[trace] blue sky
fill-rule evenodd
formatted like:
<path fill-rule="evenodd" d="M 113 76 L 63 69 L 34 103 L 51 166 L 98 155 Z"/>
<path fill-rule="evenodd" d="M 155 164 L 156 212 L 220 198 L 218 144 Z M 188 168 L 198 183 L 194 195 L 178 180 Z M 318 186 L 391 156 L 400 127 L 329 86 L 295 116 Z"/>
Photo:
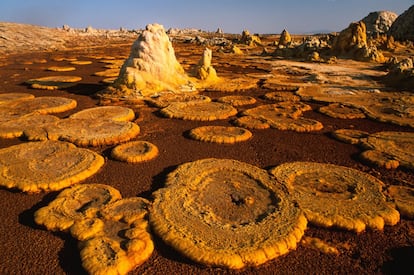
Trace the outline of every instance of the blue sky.
<path fill-rule="evenodd" d="M 285 28 L 291 33 L 305 33 L 317 31 L 339 31 L 347 27 L 350 23 L 361 19 L 373 11 L 387 10 L 400 14 L 414 4 L 414 0 L 290 0 L 284 1 L 276 0 L 148 0 L 28 0 L 0 0 L 0 21 L 24 23 L 53 27 L 60 27 L 65 24 L 75 28 L 84 28 L 90 26 L 100 29 L 118 29 L 122 27 L 130 29 L 140 29 L 151 23 L 160 23 L 167 29 L 171 27 L 182 28 L 193 28 L 214 31 L 219 27 L 230 33 L 241 33 L 245 28 L 252 33 L 279 33 Z"/>

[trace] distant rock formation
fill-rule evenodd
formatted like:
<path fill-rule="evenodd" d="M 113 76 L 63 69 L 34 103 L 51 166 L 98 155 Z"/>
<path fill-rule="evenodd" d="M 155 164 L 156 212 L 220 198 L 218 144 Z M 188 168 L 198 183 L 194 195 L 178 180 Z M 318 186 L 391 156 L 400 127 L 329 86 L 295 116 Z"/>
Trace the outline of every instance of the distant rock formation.
<path fill-rule="evenodd" d="M 196 77 L 204 81 L 216 81 L 218 78 L 216 72 L 216 71 L 211 64 L 212 56 L 212 52 L 210 49 L 206 48 L 204 51 L 202 56 L 199 62 L 196 67 Z"/>
<path fill-rule="evenodd" d="M 332 47 L 333 54 L 341 55 L 350 57 L 359 60 L 380 62 L 379 63 L 385 62 L 385 58 L 379 50 L 374 46 L 369 46 L 367 43 L 366 27 L 364 22 L 360 21 L 351 23 L 348 28 L 342 30 L 339 34 L 334 40 Z"/>
<path fill-rule="evenodd" d="M 361 21 L 357 22 L 353 22 L 345 29 L 341 31 L 334 41 L 333 45 L 332 47 L 333 51 L 343 54 L 365 47 L 367 43 L 366 32 L 366 28 L 365 24 Z"/>
<path fill-rule="evenodd" d="M 280 36 L 278 45 L 281 46 L 287 46 L 292 40 L 291 36 L 287 30 L 285 29 L 284 29 L 281 34 Z"/>
<path fill-rule="evenodd" d="M 134 43 L 131 49 L 130 55 L 121 68 L 118 78 L 110 88 L 110 92 L 116 92 L 124 96 L 139 94 L 143 96 L 149 96 L 158 92 L 167 90 L 172 91 L 178 91 L 187 84 L 189 80 L 182 67 L 177 61 L 173 47 L 162 25 L 156 24 L 148 24 L 146 28 Z"/>
<path fill-rule="evenodd" d="M 399 16 L 397 18 L 394 22 L 390 28 L 389 33 L 389 35 L 393 36 L 395 40 L 403 41 L 406 40 L 414 41 L 414 5 L 407 10 Z"/>
<path fill-rule="evenodd" d="M 389 11 L 375 11 L 377 12 L 372 12 L 362 19 L 361 21 L 365 23 L 366 27 L 366 32 L 368 36 L 374 36 L 378 34 L 386 34 L 390 28 L 391 26 L 398 16 L 396 13 Z"/>
<path fill-rule="evenodd" d="M 413 63 L 414 63 L 412 58 L 405 58 L 400 61 L 396 60 L 398 59 L 394 57 L 388 61 L 389 71 L 384 80 L 389 84 L 401 88 L 414 90 L 414 67 Z"/>
<path fill-rule="evenodd" d="M 251 35 L 249 31 L 247 30 L 243 30 L 241 40 L 240 38 L 240 43 L 245 44 L 249 46 L 261 46 L 262 44 L 261 39 L 256 35 Z"/>
<path fill-rule="evenodd" d="M 235 45 L 233 45 L 231 49 L 231 53 L 239 55 L 243 55 L 243 51 L 238 47 Z"/>

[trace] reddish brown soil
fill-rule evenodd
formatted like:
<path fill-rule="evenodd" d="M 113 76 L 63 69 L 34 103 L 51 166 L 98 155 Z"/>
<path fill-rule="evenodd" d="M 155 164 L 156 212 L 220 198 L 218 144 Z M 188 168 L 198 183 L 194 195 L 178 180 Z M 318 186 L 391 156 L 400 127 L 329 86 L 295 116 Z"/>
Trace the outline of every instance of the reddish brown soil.
<path fill-rule="evenodd" d="M 401 169 L 388 170 L 371 166 L 361 162 L 358 157 L 360 149 L 353 145 L 343 143 L 331 138 L 328 133 L 336 129 L 352 127 L 372 133 L 385 130 L 398 131 L 413 131 L 413 129 L 374 121 L 367 119 L 344 120 L 330 118 L 315 111 L 306 112 L 305 117 L 317 119 L 323 123 L 325 129 L 312 133 L 299 133 L 272 129 L 264 130 L 252 130 L 253 136 L 250 140 L 232 145 L 222 145 L 195 141 L 186 137 L 186 132 L 193 128 L 204 125 L 231 125 L 230 119 L 212 122 L 198 122 L 164 118 L 158 115 L 157 108 L 142 106 L 136 108 L 141 132 L 138 139 L 151 142 L 158 146 L 160 154 L 156 159 L 140 164 L 128 164 L 113 160 L 109 154 L 111 147 L 91 148 L 105 156 L 106 164 L 96 175 L 83 182 L 88 183 L 105 183 L 119 189 L 124 197 L 141 196 L 151 199 L 151 192 L 162 187 L 166 174 L 182 163 L 210 157 L 235 159 L 266 169 L 285 162 L 298 161 L 310 161 L 336 164 L 358 169 L 373 175 L 382 180 L 386 185 L 399 184 L 412 186 L 414 182 L 414 172 Z M 309 226 L 305 234 L 331 243 L 339 249 L 341 255 L 328 255 L 314 249 L 299 244 L 296 250 L 260 266 L 236 271 L 199 265 L 185 258 L 154 236 L 155 250 L 149 260 L 132 272 L 132 274 L 401 274 L 405 270 L 410 270 L 414 256 L 414 222 L 403 218 L 396 226 L 385 226 L 384 231 L 368 230 L 359 234 L 336 229 L 325 229 Z M 31 194 L 25 194 L 14 190 L 0 189 L 0 274 L 83 274 L 76 241 L 67 234 L 50 232 L 36 225 L 33 220 L 33 213 L 54 199 L 58 192 Z M 90 95 L 104 88 L 101 77 L 91 76 L 94 72 L 104 70 L 104 64 L 86 56 L 100 51 L 111 56 L 128 55 L 129 46 L 122 46 L 113 48 L 84 50 L 61 53 L 34 53 L 9 57 L 5 66 L 1 67 L 0 82 L 0 92 L 28 92 L 38 96 L 53 95 L 77 99 L 78 106 L 75 110 L 59 115 L 64 117 L 76 111 L 97 105 L 98 101 Z M 83 80 L 75 87 L 65 90 L 51 91 L 33 90 L 22 84 L 24 80 L 52 74 L 44 68 L 55 65 L 66 65 L 70 63 L 52 61 L 53 57 L 63 55 L 93 61 L 92 65 L 77 66 L 77 71 L 60 74 L 83 76 Z M 261 98 L 268 90 L 259 89 L 235 93 L 254 96 L 258 102 L 250 107 L 269 102 Z M 17 139 L 0 139 L 0 149 L 26 141 Z M 18 61 L 45 58 L 49 61 L 45 64 L 21 65 Z M 224 95 L 218 92 L 205 93 L 214 99 Z M 197 53 L 190 62 L 196 63 L 202 48 L 196 48 Z M 239 73 L 244 68 L 230 67 Z M 220 75 L 221 65 L 214 65 Z M 320 104 L 310 103 L 315 110 Z M 180 50 L 188 45 L 175 51 L 180 58 Z M 256 70 L 250 67 L 249 72 Z"/>

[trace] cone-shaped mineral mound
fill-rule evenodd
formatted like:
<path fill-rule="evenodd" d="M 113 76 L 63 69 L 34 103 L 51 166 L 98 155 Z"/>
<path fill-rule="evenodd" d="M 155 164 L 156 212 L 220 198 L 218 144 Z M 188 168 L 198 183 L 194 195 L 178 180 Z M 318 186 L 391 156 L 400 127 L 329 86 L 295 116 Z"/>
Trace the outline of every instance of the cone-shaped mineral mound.
<path fill-rule="evenodd" d="M 137 95 L 148 96 L 158 92 L 167 90 L 176 91 L 180 91 L 184 89 L 188 89 L 189 80 L 182 67 L 177 61 L 174 50 L 168 36 L 165 31 L 163 26 L 158 24 L 148 24 L 146 28 L 133 44 L 131 50 L 130 55 L 123 65 L 121 69 L 118 77 L 114 83 L 104 94 L 116 96 L 132 96 Z"/>

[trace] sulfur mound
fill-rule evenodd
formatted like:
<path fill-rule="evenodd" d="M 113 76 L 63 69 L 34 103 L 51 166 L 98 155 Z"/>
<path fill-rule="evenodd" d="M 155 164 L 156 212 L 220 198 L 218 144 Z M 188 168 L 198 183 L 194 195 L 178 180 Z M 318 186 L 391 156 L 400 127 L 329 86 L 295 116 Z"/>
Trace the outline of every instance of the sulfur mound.
<path fill-rule="evenodd" d="M 137 136 L 140 132 L 139 126 L 133 122 L 95 119 L 77 119 L 70 118 L 60 120 L 55 123 L 46 124 L 43 128 L 32 129 L 24 131 L 24 135 L 30 140 L 55 140 L 68 141 L 80 146 L 91 146 L 112 145 L 128 141 Z"/>
<path fill-rule="evenodd" d="M 118 106 L 99 106 L 101 107 L 96 107 L 82 110 L 78 112 L 71 115 L 70 118 L 75 119 L 80 119 L 95 120 L 99 119 L 102 120 L 125 121 L 131 121 L 135 118 L 135 114 L 133 110 L 129 108 Z"/>
<path fill-rule="evenodd" d="M 145 199 L 136 197 L 122 199 L 120 192 L 109 185 L 99 184 L 86 184 L 72 187 L 61 192 L 53 202 L 35 212 L 35 222 L 53 231 L 59 231 L 70 232 L 73 237 L 79 240 L 80 255 L 83 267 L 90 274 L 126 274 L 149 258 L 154 248 L 149 231 L 146 217 L 150 203 Z"/>
<path fill-rule="evenodd" d="M 212 52 L 210 49 L 206 48 L 203 53 L 202 57 L 197 65 L 195 69 L 195 73 L 196 77 L 204 81 L 209 82 L 213 82 L 218 80 L 217 74 L 216 71 L 211 64 L 212 56 Z"/>
<path fill-rule="evenodd" d="M 414 189 L 410 187 L 402 186 L 397 186 L 393 185 L 388 188 L 388 195 L 393 199 L 395 203 L 397 208 L 401 214 L 403 216 L 412 219 L 414 219 Z"/>
<path fill-rule="evenodd" d="M 188 84 L 188 78 L 183 69 L 176 59 L 173 47 L 162 25 L 156 24 L 149 24 L 133 44 L 131 50 L 130 55 L 121 68 L 118 78 L 109 89 L 102 94 L 104 96 L 132 96 L 136 95 L 149 96 L 161 91 L 169 90 L 177 92 L 183 90 Z"/>
<path fill-rule="evenodd" d="M 158 148 L 153 144 L 149 142 L 145 141 L 134 141 L 130 142 L 116 146 L 111 153 L 112 157 L 118 160 L 127 162 L 132 163 L 136 163 L 145 161 L 150 160 L 158 156 Z"/>
<path fill-rule="evenodd" d="M 197 128 L 193 129 L 189 132 L 189 136 L 193 139 L 206 142 L 221 143 L 225 143 L 230 144 L 238 142 L 245 141 L 251 138 L 252 134 L 251 132 L 243 128 L 237 127 L 213 126 L 202 126 Z"/>
<path fill-rule="evenodd" d="M 334 41 L 332 46 L 332 50 L 334 54 L 349 56 L 356 59 L 360 60 L 381 62 L 385 62 L 385 58 L 381 52 L 374 46 L 368 46 L 367 42 L 366 27 L 365 23 L 362 21 L 354 22 L 349 25 L 349 27 L 341 31 Z"/>
<path fill-rule="evenodd" d="M 261 46 L 262 44 L 260 37 L 257 35 L 251 35 L 249 31 L 247 30 L 243 30 L 242 32 L 242 36 L 240 40 L 240 43 L 245 44 L 252 47 L 257 46 Z"/>
<path fill-rule="evenodd" d="M 6 148 L 0 150 L 0 170 L 3 171 L 0 175 L 0 185 L 9 188 L 16 188 L 26 192 L 52 191 L 59 190 L 79 182 L 95 174 L 101 167 L 104 163 L 104 158 L 92 151 L 76 147 L 70 143 L 54 141 L 45 141 L 43 142 L 31 142 L 17 145 Z"/>
<path fill-rule="evenodd" d="M 160 110 L 160 113 L 165 116 L 171 118 L 177 118 L 185 120 L 208 121 L 218 120 L 221 119 L 225 119 L 236 114 L 237 114 L 237 110 L 230 105 L 222 103 L 216 102 L 175 102 L 164 108 Z"/>
<path fill-rule="evenodd" d="M 284 29 L 281 34 L 279 40 L 278 45 L 281 46 L 287 46 L 290 42 L 291 44 L 292 39 L 290 33 L 285 29 Z"/>
<path fill-rule="evenodd" d="M 153 231 L 167 243 L 186 256 L 195 261 L 207 265 L 222 266 L 234 269 L 259 265 L 286 253 L 295 248 L 303 235 L 307 222 L 302 213 L 290 198 L 284 186 L 272 178 L 266 171 L 254 166 L 234 160 L 224 159 L 203 159 L 181 165 L 176 170 L 169 174 L 164 187 L 154 192 L 154 199 L 153 206 L 150 212 L 150 224 Z"/>
<path fill-rule="evenodd" d="M 395 225 L 399 220 L 399 213 L 386 202 L 385 196 L 380 192 L 383 185 L 381 181 L 370 175 L 357 170 L 337 165 L 306 162 L 294 162 L 292 163 L 285 163 L 270 170 L 270 173 L 274 175 L 278 181 L 286 184 L 293 198 L 304 212 L 309 222 L 319 226 L 328 227 L 336 227 L 359 232 L 365 231 L 366 227 L 382 230 L 385 224 L 390 225 Z"/>

